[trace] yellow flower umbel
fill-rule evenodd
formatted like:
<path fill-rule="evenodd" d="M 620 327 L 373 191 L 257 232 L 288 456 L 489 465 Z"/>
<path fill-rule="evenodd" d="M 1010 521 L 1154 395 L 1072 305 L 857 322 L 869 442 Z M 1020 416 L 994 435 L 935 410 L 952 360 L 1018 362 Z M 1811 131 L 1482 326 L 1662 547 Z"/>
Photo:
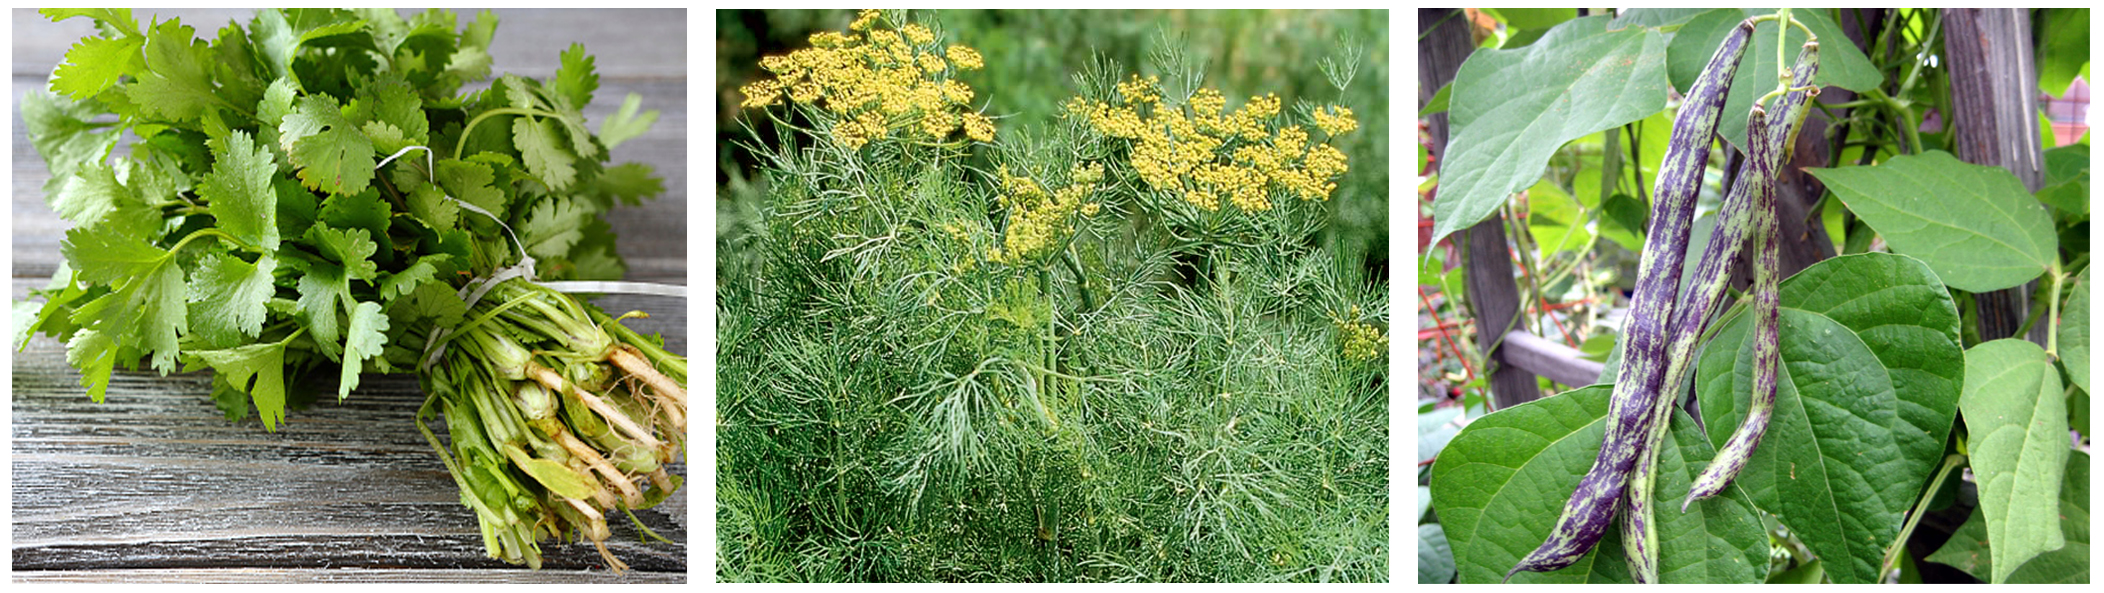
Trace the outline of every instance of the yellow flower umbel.
<path fill-rule="evenodd" d="M 975 93 L 955 77 L 959 72 L 983 68 L 983 58 L 971 48 L 960 45 L 940 46 L 933 30 L 913 22 L 889 29 L 881 11 L 862 10 L 846 32 L 820 32 L 809 37 L 812 47 L 761 59 L 761 66 L 776 77 L 742 86 L 744 108 L 764 108 L 779 104 L 785 95 L 792 102 L 830 113 L 828 134 L 843 145 L 857 150 L 869 142 L 896 134 L 941 142 L 961 131 L 973 141 L 992 142 L 994 123 L 968 106 Z"/>
<path fill-rule="evenodd" d="M 1305 127 L 1278 122 L 1282 101 L 1273 93 L 1251 98 L 1233 112 L 1226 111 L 1226 99 L 1217 89 L 1199 88 L 1181 105 L 1171 105 L 1162 95 L 1159 78 L 1134 76 L 1115 85 L 1116 101 L 1092 101 L 1076 96 L 1063 105 L 1067 115 L 1083 117 L 1097 134 L 1132 141 L 1129 164 L 1150 189 L 1180 197 L 1195 208 L 1216 212 L 1224 202 L 1245 213 L 1272 209 L 1271 195 L 1275 190 L 1307 200 L 1326 200 L 1335 190 L 1334 178 L 1348 171 L 1347 157 L 1327 141 L 1358 127 L 1350 109 L 1334 105 L 1313 111 L 1313 124 L 1327 135 L 1322 143 L 1311 143 Z"/>
<path fill-rule="evenodd" d="M 1078 164 L 1069 174 L 1070 184 L 1055 191 L 1048 191 L 1038 182 L 1027 177 L 1012 175 L 1005 165 L 996 171 L 1003 191 L 996 201 L 1007 211 L 1006 223 L 1000 246 L 989 250 L 988 259 L 999 263 L 1018 264 L 1050 253 L 1075 231 L 1074 218 L 1094 216 L 1100 211 L 1100 203 L 1086 201 L 1103 177 L 1103 167 L 1097 163 Z"/>
<path fill-rule="evenodd" d="M 1340 342 L 1344 356 L 1347 360 L 1368 361 L 1377 361 L 1386 356 L 1389 338 L 1378 329 L 1370 325 L 1356 320 L 1346 321 L 1341 318 L 1334 321 L 1338 328 Z M 1354 305 L 1348 315 L 1355 318 L 1358 314 L 1358 308 Z"/>

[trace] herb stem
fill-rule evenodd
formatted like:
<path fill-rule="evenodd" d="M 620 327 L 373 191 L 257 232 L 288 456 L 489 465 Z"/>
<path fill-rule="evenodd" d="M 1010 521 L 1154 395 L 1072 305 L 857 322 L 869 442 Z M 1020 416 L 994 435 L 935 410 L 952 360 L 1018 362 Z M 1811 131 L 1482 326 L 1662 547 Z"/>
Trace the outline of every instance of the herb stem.
<path fill-rule="evenodd" d="M 480 114 L 473 119 L 464 127 L 456 144 L 454 155 L 455 160 L 462 158 L 466 141 L 470 138 L 475 127 L 490 117 L 501 115 L 510 115 L 540 117 L 561 117 L 556 113 L 526 108 L 507 108 L 491 109 Z"/>
<path fill-rule="evenodd" d="M 2061 293 L 2063 283 L 2066 276 L 2063 272 L 2061 260 L 2056 256 L 2051 265 L 2049 273 L 2052 278 L 2052 289 L 2048 294 L 2050 317 L 2050 329 L 2047 333 L 2046 353 L 2050 359 L 2057 359 L 2057 339 L 2059 332 Z"/>
<path fill-rule="evenodd" d="M 1883 559 L 1879 573 L 1881 582 L 1888 575 L 1892 573 L 1897 563 L 1899 554 L 1915 528 L 1940 489 L 1941 485 L 1953 469 L 1967 461 L 1967 456 L 1963 454 L 1951 454 L 1945 458 L 1944 463 L 1924 494 L 1919 500 L 1897 538 L 1888 549 Z"/>

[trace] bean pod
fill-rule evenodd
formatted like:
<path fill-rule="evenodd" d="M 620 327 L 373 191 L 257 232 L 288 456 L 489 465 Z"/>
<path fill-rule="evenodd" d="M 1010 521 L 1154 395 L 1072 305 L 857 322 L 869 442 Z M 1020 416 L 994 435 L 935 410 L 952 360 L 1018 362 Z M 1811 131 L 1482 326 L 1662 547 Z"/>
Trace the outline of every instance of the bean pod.
<path fill-rule="evenodd" d="M 1754 265 L 1755 330 L 1754 341 L 1754 383 L 1747 417 L 1694 482 L 1682 508 L 1684 513 L 1696 501 L 1711 497 L 1722 491 L 1744 466 L 1760 440 L 1772 415 L 1779 363 L 1779 224 L 1775 201 L 1776 177 L 1790 157 L 1794 140 L 1809 109 L 1809 102 L 1819 94 L 1816 87 L 1802 91 L 1789 93 L 1778 105 L 1788 113 L 1780 122 L 1785 129 L 1771 129 L 1771 136 L 1778 144 L 1772 154 L 1773 161 L 1764 172 L 1758 165 L 1750 174 L 1764 176 L 1765 183 L 1751 185 L 1757 192 L 1750 212 L 1759 251 Z M 1817 70 L 1818 45 L 1807 43 L 1794 68 L 1793 80 L 1808 82 Z M 1695 334 L 1703 331 L 1699 324 L 1693 328 Z"/>
<path fill-rule="evenodd" d="M 1593 465 L 1570 498 L 1549 537 L 1508 572 L 1507 579 L 1521 571 L 1544 572 L 1571 566 L 1595 546 L 1613 517 L 1649 427 L 1650 408 L 1664 377 L 1664 334 L 1672 317 L 1697 194 L 1716 128 L 1733 77 L 1753 28 L 1750 21 L 1741 21 L 1730 33 L 1692 86 L 1678 115 L 1655 187 L 1652 222 L 1642 257 L 1623 360 L 1610 403 L 1608 431 Z"/>

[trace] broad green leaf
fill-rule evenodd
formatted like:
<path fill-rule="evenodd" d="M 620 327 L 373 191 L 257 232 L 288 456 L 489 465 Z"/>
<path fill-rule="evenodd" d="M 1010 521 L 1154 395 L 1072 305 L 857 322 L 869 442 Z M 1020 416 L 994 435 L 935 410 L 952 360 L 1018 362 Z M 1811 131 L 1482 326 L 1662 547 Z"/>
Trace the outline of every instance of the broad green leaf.
<path fill-rule="evenodd" d="M 610 151 L 617 146 L 646 132 L 657 119 L 660 111 L 653 109 L 639 113 L 641 99 L 637 93 L 629 93 L 619 109 L 601 122 L 597 139 Z"/>
<path fill-rule="evenodd" d="M 2082 143 L 2045 150 L 2046 177 L 2041 188 L 2037 193 L 2039 200 L 2062 212 L 2066 219 L 2075 220 L 2086 219 L 2089 211 L 2089 147 Z"/>
<path fill-rule="evenodd" d="M 1543 39 L 1524 49 L 1476 51 L 1463 65 L 1455 77 L 1450 113 L 1453 131 L 1442 171 L 1441 187 L 1433 205 L 1435 225 L 1432 242 L 1486 219 L 1510 194 L 1536 183 L 1551 155 L 1566 142 L 1656 113 L 1665 103 L 1663 36 L 1651 30 L 1604 31 L 1608 16 L 1571 20 L 1555 27 Z"/>
<path fill-rule="evenodd" d="M 359 302 L 352 312 L 346 333 L 339 389 L 339 399 L 345 398 L 359 383 L 359 375 L 362 369 L 364 360 L 380 356 L 386 343 L 385 333 L 389 328 L 389 322 L 380 304 L 372 302 Z"/>
<path fill-rule="evenodd" d="M 252 399 L 267 430 L 274 432 L 277 425 L 282 422 L 285 414 L 285 372 L 283 368 L 285 349 L 288 341 L 252 344 L 228 349 L 195 351 L 191 353 L 203 360 L 214 369 L 229 386 L 248 395 Z"/>
<path fill-rule="evenodd" d="M 1418 118 L 1425 118 L 1438 113 L 1446 112 L 1449 108 L 1450 96 L 1453 85 L 1450 83 L 1439 88 L 1431 98 L 1423 105 L 1418 113 Z"/>
<path fill-rule="evenodd" d="M 1573 8 L 1497 8 L 1496 13 L 1501 16 L 1510 27 L 1521 29 L 1548 29 L 1577 17 L 1577 11 Z"/>
<path fill-rule="evenodd" d="M 1824 315 L 1855 332 L 1885 367 L 1898 399 L 1898 423 L 1890 426 L 1904 455 L 1909 479 L 1924 484 L 1932 475 L 1954 422 L 1963 381 L 1963 350 L 1959 335 L 1960 315 L 1947 289 L 1925 264 L 1910 257 L 1881 253 L 1870 253 L 1831 258 L 1807 268 L 1780 284 L 1781 305 Z M 1908 501 L 1894 499 L 1892 510 L 1903 511 Z M 1713 442 L 1722 443 L 1721 436 L 1713 435 Z"/>
<path fill-rule="evenodd" d="M 2089 35 L 2090 13 L 2087 7 L 2074 8 L 2046 8 L 2042 14 L 2036 16 L 2038 29 L 2035 55 L 2038 89 L 2055 97 L 2065 94 L 2071 83 L 2089 61 L 2090 45 Z"/>
<path fill-rule="evenodd" d="M 1472 422 L 1442 452 L 1432 471 L 1433 495 L 1463 583 L 1497 583 L 1522 556 L 1542 542 L 1553 527 L 1565 502 L 1594 460 L 1604 436 L 1610 386 L 1596 384 L 1488 414 Z M 1662 511 L 1657 516 L 1661 579 L 1670 583 L 1756 583 L 1766 571 L 1767 539 L 1749 501 L 1734 487 L 1721 496 L 1698 503 L 1690 512 Z M 1689 416 L 1675 414 L 1669 439 L 1659 453 L 1659 500 L 1667 500 L 1673 492 L 1685 492 L 1695 475 L 1706 465 L 1713 451 Z M 1593 550 L 1571 567 L 1548 573 L 1519 573 L 1513 583 L 1625 583 L 1630 581 L 1617 529 L 1611 529 Z"/>
<path fill-rule="evenodd" d="M 191 279 L 188 296 L 192 311 L 192 332 L 212 347 L 230 347 L 250 338 L 259 336 L 267 313 L 266 302 L 276 294 L 273 276 L 277 261 L 267 254 L 252 264 L 236 257 L 214 254 L 203 260 Z"/>
<path fill-rule="evenodd" d="M 1726 104 L 1721 114 L 1717 133 L 1729 143 L 1742 149 L 1746 146 L 1746 120 L 1754 101 L 1777 87 L 1777 22 L 1768 21 L 1757 24 L 1734 77 Z M 1883 77 L 1853 44 L 1844 42 L 1848 38 L 1834 21 L 1828 9 L 1796 8 L 1790 15 L 1812 30 L 1821 39 L 1819 72 L 1813 78 L 1819 86 L 1836 86 L 1858 92 L 1866 91 L 1882 83 Z M 1732 28 L 1745 18 L 1773 14 L 1775 9 L 1717 9 L 1690 19 L 1675 35 L 1669 50 L 1669 66 L 1672 83 L 1677 90 L 1689 88 Z M 1783 59 L 1794 63 L 1805 38 L 1803 31 L 1793 26 L 1788 33 Z M 1804 81 L 1793 81 L 1793 85 L 1802 85 Z"/>
<path fill-rule="evenodd" d="M 2066 545 L 2059 549 L 2038 555 L 2007 576 L 2007 583 L 2089 584 L 2089 455 L 2076 451 L 2069 454 L 2059 501 L 2062 534 Z M 1959 568 L 1982 582 L 1992 579 L 1992 562 L 1987 524 L 1982 509 L 1976 508 L 1968 520 L 1941 548 L 1925 559 Z"/>
<path fill-rule="evenodd" d="M 1606 214 L 1601 236 L 1611 240 L 1634 252 L 1641 252 L 1643 242 L 1648 222 L 1648 208 L 1644 201 L 1624 193 L 1617 192 L 1607 197 L 1603 208 Z"/>
<path fill-rule="evenodd" d="M 2043 274 L 2054 257 L 2057 244 L 2050 216 L 2013 175 L 2001 168 L 1967 164 L 1944 152 L 1934 151 L 1898 157 L 1876 166 L 1809 170 L 1859 217 L 1876 229 L 1893 251 L 1923 260 L 1949 286 L 1972 292 L 1984 292 L 2016 286 Z"/>
<path fill-rule="evenodd" d="M 251 245 L 267 252 L 276 251 L 280 240 L 276 222 L 276 192 L 271 183 L 277 170 L 269 150 L 255 144 L 245 132 L 235 130 L 226 137 L 210 141 L 215 162 L 214 168 L 203 176 L 199 192 L 209 203 L 218 228 Z"/>
<path fill-rule="evenodd" d="M 1435 523 L 1418 525 L 1418 542 L 1417 547 L 1419 584 L 1445 584 L 1453 582 L 1456 571 L 1452 553 L 1441 525 Z"/>
<path fill-rule="evenodd" d="M 298 100 L 296 112 L 285 116 L 279 128 L 281 146 L 288 153 L 290 162 L 299 169 L 298 175 L 305 187 L 334 194 L 358 193 L 366 189 L 374 175 L 375 155 L 372 143 L 342 112 L 335 100 L 326 95 L 304 95 Z"/>
<path fill-rule="evenodd" d="M 1773 415 L 1765 436 L 1736 481 L 1760 508 L 1776 515 L 1824 562 L 1824 570 L 1835 583 L 1874 583 L 1883 548 L 1899 534 L 1904 508 L 1925 478 L 1914 472 L 1892 429 L 1901 422 L 1893 383 L 1874 352 L 1850 328 L 1822 315 L 1785 306 L 1781 315 L 1780 375 Z M 1697 384 L 1710 442 L 1723 443 L 1742 420 L 1751 390 L 1752 346 L 1747 323 L 1731 323 L 1720 330 L 1705 349 L 1700 362 Z M 1685 487 L 1660 496 L 1666 501 L 1685 497 Z"/>
<path fill-rule="evenodd" d="M 1610 25 L 1609 29 L 1620 29 L 1634 27 L 1652 27 L 1656 28 L 1682 25 L 1694 17 L 1713 9 L 1703 8 L 1630 8 L 1621 12 Z"/>
<path fill-rule="evenodd" d="M 146 39 L 132 36 L 109 38 L 92 36 L 84 38 L 66 53 L 66 63 L 60 65 L 53 74 L 50 83 L 51 90 L 78 100 L 89 99 L 114 85 L 122 75 L 138 73 L 145 69 L 142 48 Z"/>
<path fill-rule="evenodd" d="M 2056 340 L 2059 358 L 2066 371 L 2071 382 L 2085 392 L 2090 391 L 2089 374 L 2090 360 L 2088 350 L 2090 335 L 2087 325 L 2090 293 L 2086 269 L 2072 279 L 2074 288 L 2061 309 L 2061 320 L 2056 330 L 2058 334 Z"/>
<path fill-rule="evenodd" d="M 1575 251 L 1585 248 L 1591 235 L 1587 227 L 1588 220 L 1585 213 L 1575 201 L 1552 183 L 1545 180 L 1528 189 L 1528 226 L 1544 257 L 1560 252 Z"/>
<path fill-rule="evenodd" d="M 1978 345 L 1967 351 L 1965 388 L 1961 403 L 1969 435 L 1971 465 L 1979 487 L 1980 508 L 1985 515 L 1994 568 L 1990 582 L 2005 583 L 2009 574 L 2032 557 L 2065 546 L 2060 516 L 2052 502 L 2058 496 L 2070 448 L 2064 400 L 2058 375 L 2042 348 L 2024 340 L 2004 339 Z"/>
<path fill-rule="evenodd" d="M 180 19 L 171 19 L 155 27 L 144 47 L 144 70 L 136 80 L 126 87 L 129 99 L 146 115 L 156 115 L 177 121 L 196 119 L 223 101 L 218 97 L 206 66 L 209 60 L 207 44 L 194 38 L 193 29 L 180 23 Z"/>

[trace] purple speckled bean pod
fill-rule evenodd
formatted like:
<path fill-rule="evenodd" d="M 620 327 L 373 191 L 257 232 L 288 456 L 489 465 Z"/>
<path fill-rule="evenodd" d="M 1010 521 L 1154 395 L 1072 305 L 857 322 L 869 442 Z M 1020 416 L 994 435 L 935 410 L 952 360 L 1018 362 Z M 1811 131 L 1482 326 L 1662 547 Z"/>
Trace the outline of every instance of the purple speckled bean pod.
<path fill-rule="evenodd" d="M 1818 95 L 1817 88 L 1790 93 L 1777 104 L 1787 115 L 1771 122 L 1771 138 L 1778 143 L 1771 162 L 1749 159 L 1757 168 L 1743 174 L 1761 175 L 1764 183 L 1751 185 L 1766 194 L 1756 194 L 1749 217 L 1759 249 L 1755 263 L 1755 286 L 1754 383 L 1746 419 L 1693 483 L 1682 508 L 1684 513 L 1694 502 L 1719 494 L 1745 465 L 1764 432 L 1772 412 L 1778 372 L 1779 350 L 1779 307 L 1778 231 L 1775 197 L 1777 177 L 1788 158 L 1811 99 Z M 1807 43 L 1794 68 L 1793 80 L 1808 82 L 1817 70 L 1818 44 Z M 1682 331 L 1703 332 L 1701 322 L 1682 319 Z M 1693 367 L 1692 359 L 1679 366 Z M 1741 239 L 1734 237 L 1729 240 L 1736 244 Z M 1687 357 L 1694 358 L 1691 347 Z"/>
<path fill-rule="evenodd" d="M 1648 434 L 1651 403 L 1664 377 L 1664 341 L 1679 283 L 1702 174 L 1730 84 L 1754 26 L 1747 20 L 1732 29 L 1689 91 L 1676 120 L 1654 189 L 1652 220 L 1639 268 L 1623 361 L 1611 399 L 1606 437 L 1592 466 L 1570 498 L 1549 537 L 1508 572 L 1507 579 L 1521 571 L 1544 572 L 1568 567 L 1589 552 L 1604 534 L 1637 459 L 1643 437 Z"/>

